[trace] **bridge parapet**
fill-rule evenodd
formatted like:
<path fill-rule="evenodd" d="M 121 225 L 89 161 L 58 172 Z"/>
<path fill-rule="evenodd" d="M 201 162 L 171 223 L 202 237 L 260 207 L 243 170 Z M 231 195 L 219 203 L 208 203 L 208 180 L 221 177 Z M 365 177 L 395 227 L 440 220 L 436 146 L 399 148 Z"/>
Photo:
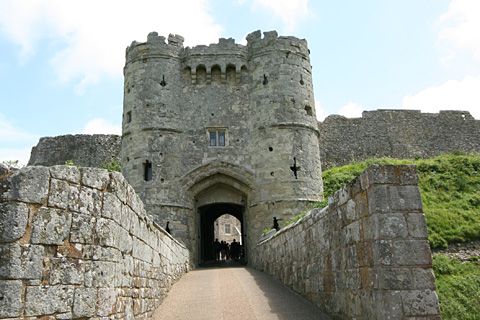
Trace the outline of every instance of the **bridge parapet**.
<path fill-rule="evenodd" d="M 0 182 L 0 319 L 42 317 L 62 319 L 81 318 L 148 318 L 155 308 L 160 304 L 171 285 L 189 269 L 189 253 L 185 246 L 173 238 L 146 215 L 142 202 L 121 174 L 93 168 L 79 168 L 72 166 L 55 166 L 51 167 L 34 166 L 1 175 Z"/>
<path fill-rule="evenodd" d="M 313 210 L 297 223 L 281 230 L 271 237 L 258 244 L 251 262 L 254 267 L 271 274 L 317 305 L 328 314 L 338 319 L 411 319 L 415 318 L 430 319 L 440 319 L 440 312 L 435 287 L 430 248 L 427 239 L 427 230 L 421 200 L 415 166 L 373 165 L 346 187 L 336 192 L 326 208 Z"/>

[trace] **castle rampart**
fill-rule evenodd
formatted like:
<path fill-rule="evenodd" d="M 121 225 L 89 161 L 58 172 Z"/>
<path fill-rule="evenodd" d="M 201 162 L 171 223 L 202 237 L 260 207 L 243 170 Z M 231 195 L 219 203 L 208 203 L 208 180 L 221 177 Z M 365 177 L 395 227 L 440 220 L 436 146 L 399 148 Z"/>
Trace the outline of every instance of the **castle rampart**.
<path fill-rule="evenodd" d="M 364 111 L 361 118 L 347 118 L 336 115 L 331 115 L 318 124 L 320 132 L 320 146 L 323 169 L 375 157 L 410 158 L 426 158 L 449 152 L 480 152 L 480 120 L 475 120 L 467 111 L 441 111 L 437 113 L 423 113 L 417 110 L 378 110 L 374 111 Z"/>
<path fill-rule="evenodd" d="M 119 163 L 120 157 L 121 137 L 117 135 L 106 135 L 97 134 L 93 135 L 67 135 L 52 137 L 44 137 L 40 139 L 37 145 L 32 148 L 28 165 L 42 165 L 46 166 L 59 165 L 64 165 L 68 160 L 73 161 L 75 165 L 89 167 L 96 167 L 100 168 L 113 161 Z"/>

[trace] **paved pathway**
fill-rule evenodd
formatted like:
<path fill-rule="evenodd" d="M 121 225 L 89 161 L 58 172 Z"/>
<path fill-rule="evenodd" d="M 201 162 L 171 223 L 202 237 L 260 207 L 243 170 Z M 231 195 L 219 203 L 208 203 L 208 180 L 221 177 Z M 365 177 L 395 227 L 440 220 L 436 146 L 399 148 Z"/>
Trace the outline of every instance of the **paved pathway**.
<path fill-rule="evenodd" d="M 155 312 L 153 319 L 171 320 L 249 320 L 253 319 L 264 320 L 276 319 L 285 320 L 329 319 L 312 304 L 287 288 L 282 284 L 264 273 L 245 267 L 225 267 L 223 268 L 212 268 L 198 269 L 190 272 L 183 276 L 172 288 L 164 301 Z"/>

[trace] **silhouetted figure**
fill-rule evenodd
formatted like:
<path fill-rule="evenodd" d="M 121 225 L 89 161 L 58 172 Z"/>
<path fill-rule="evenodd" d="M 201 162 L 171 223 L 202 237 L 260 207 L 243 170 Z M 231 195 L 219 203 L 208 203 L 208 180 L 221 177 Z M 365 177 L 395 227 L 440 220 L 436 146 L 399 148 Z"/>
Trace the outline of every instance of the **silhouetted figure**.
<path fill-rule="evenodd" d="M 273 217 L 273 227 L 276 231 L 280 230 L 279 224 L 278 222 L 283 219 L 278 219 L 275 217 Z"/>
<path fill-rule="evenodd" d="M 221 252 L 220 258 L 221 260 L 225 260 L 227 259 L 228 249 L 228 244 L 224 241 L 222 240 L 220 244 L 220 254 Z"/>
<path fill-rule="evenodd" d="M 221 248 L 221 244 L 218 240 L 218 238 L 216 238 L 214 242 L 215 258 L 216 261 L 219 261 L 221 257 L 220 256 Z"/>
<path fill-rule="evenodd" d="M 293 166 L 290 167 L 290 168 L 293 172 L 296 180 L 298 178 L 297 176 L 297 172 L 300 171 L 300 167 L 299 166 L 298 167 L 296 163 L 296 159 L 294 156 L 294 162 Z"/>
<path fill-rule="evenodd" d="M 166 226 L 165 231 L 170 234 L 171 234 L 171 231 L 169 227 L 169 222 L 168 220 Z"/>
<path fill-rule="evenodd" d="M 231 255 L 230 253 L 232 259 L 234 260 L 238 260 L 240 251 L 239 243 L 235 241 L 237 240 L 235 239 L 234 238 L 230 246 Z"/>

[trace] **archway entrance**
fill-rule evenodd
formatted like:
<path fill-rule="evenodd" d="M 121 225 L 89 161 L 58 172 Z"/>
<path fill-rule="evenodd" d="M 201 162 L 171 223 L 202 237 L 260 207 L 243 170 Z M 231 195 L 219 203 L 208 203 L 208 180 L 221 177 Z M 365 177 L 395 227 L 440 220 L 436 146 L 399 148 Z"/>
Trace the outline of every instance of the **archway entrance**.
<path fill-rule="evenodd" d="M 199 258 L 200 264 L 214 263 L 216 259 L 215 246 L 214 247 L 215 235 L 215 222 L 221 215 L 228 214 L 233 216 L 240 221 L 241 231 L 242 239 L 236 239 L 237 242 L 245 243 L 244 234 L 244 215 L 245 209 L 243 205 L 232 203 L 215 203 L 204 205 L 198 208 L 198 211 L 200 223 L 200 243 Z"/>

